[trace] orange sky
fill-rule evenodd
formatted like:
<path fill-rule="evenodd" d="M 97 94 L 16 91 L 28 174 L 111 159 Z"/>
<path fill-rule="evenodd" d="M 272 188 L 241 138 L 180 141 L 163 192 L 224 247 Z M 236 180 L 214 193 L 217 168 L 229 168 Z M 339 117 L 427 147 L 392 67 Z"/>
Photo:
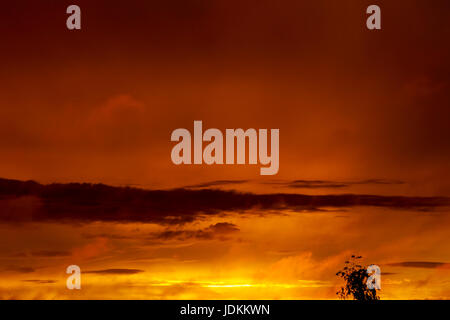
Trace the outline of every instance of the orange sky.
<path fill-rule="evenodd" d="M 261 205 L 267 198 L 255 198 L 255 205 L 246 208 L 232 195 L 220 192 L 214 200 L 197 203 L 188 219 L 168 225 L 165 219 L 173 215 L 169 209 L 152 211 L 151 219 L 124 219 L 95 214 L 92 220 L 72 213 L 60 220 L 48 206 L 49 199 L 41 193 L 24 195 L 0 187 L 0 298 L 232 298 L 333 299 L 339 282 L 335 275 L 349 255 L 357 253 L 382 267 L 382 298 L 450 298 L 449 210 L 439 200 L 450 195 L 450 120 L 449 1 L 376 1 L 382 10 L 382 31 L 370 31 L 365 28 L 365 9 L 373 1 L 190 1 L 129 1 L 122 3 L 75 1 L 82 9 L 82 31 L 68 31 L 65 26 L 67 1 L 48 1 L 39 5 L 31 0 L 2 4 L 0 24 L 3 45 L 0 74 L 0 178 L 37 181 L 42 184 L 80 182 L 136 187 L 150 190 L 188 187 L 200 199 L 205 189 L 236 190 L 254 195 L 293 194 L 321 195 L 363 194 L 377 196 L 375 204 L 319 205 L 320 209 Z M 193 129 L 193 120 L 202 120 L 204 128 L 280 128 L 280 170 L 276 176 L 260 177 L 260 165 L 180 166 L 172 165 L 170 134 L 175 128 Z M 65 266 L 78 263 L 86 272 L 80 293 L 65 290 Z M 403 205 L 424 201 L 423 196 L 440 203 L 432 206 Z M 222 209 L 222 196 L 239 203 Z M 406 196 L 405 200 L 380 198 L 384 196 Z M 215 213 L 203 215 L 210 208 Z"/>

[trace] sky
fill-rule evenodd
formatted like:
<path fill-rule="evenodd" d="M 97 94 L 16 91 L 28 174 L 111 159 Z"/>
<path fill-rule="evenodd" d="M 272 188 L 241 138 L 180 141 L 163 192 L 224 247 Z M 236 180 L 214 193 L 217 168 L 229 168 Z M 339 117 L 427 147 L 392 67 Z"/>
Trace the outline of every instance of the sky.
<path fill-rule="evenodd" d="M 2 38 L 0 88 L 0 299 L 337 299 L 335 292 L 342 283 L 335 274 L 352 254 L 362 255 L 365 263 L 382 267 L 382 299 L 450 299 L 449 199 L 450 195 L 450 87 L 449 1 L 442 0 L 376 1 L 382 12 L 382 30 L 366 30 L 366 9 L 373 1 L 221 1 L 116 1 L 54 1 L 25 1 L 4 3 L 0 11 L 0 31 Z M 277 176 L 260 176 L 260 165 L 174 165 L 171 160 L 171 132 L 179 127 L 193 131 L 194 120 L 202 120 L 204 128 L 280 129 L 280 164 Z M 82 269 L 82 290 L 67 290 L 65 268 L 74 263 Z M 66 30 L 66 8 L 73 3 L 81 6 L 82 30 Z"/>

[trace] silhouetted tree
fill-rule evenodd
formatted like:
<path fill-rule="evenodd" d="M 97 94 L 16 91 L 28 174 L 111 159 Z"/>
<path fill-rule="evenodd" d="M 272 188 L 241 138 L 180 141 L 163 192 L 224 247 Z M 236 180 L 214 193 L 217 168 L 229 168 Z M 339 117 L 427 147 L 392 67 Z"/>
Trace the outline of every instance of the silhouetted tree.
<path fill-rule="evenodd" d="M 365 301 L 378 300 L 380 299 L 375 289 L 369 289 L 367 286 L 367 281 L 369 276 L 367 272 L 367 267 L 358 264 L 358 260 L 362 259 L 362 256 L 358 256 L 352 255 L 350 261 L 346 261 L 344 268 L 336 273 L 336 275 L 344 279 L 345 285 L 336 293 L 340 299 L 344 299 L 353 298 L 354 300 Z"/>

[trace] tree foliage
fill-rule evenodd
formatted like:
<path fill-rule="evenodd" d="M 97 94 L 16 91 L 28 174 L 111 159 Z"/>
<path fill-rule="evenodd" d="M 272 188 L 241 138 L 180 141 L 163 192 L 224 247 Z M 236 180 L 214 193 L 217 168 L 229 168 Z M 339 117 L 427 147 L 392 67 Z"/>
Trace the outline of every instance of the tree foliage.
<path fill-rule="evenodd" d="M 336 293 L 340 299 L 346 299 L 353 298 L 354 300 L 365 301 L 379 300 L 380 299 L 375 289 L 369 289 L 367 286 L 367 281 L 369 276 L 367 272 L 367 267 L 363 266 L 359 264 L 359 260 L 362 259 L 362 256 L 358 256 L 352 255 L 350 261 L 346 261 L 344 268 L 336 273 L 336 275 L 344 279 L 345 285 L 339 289 Z"/>

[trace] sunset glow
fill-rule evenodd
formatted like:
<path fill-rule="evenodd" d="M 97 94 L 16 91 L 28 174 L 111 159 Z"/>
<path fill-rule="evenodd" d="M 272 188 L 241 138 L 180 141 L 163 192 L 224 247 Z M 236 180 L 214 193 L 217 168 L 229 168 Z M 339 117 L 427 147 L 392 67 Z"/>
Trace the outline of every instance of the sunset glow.
<path fill-rule="evenodd" d="M 138 1 L 116 3 L 78 0 L 83 12 L 83 28 L 76 32 L 65 27 L 65 1 L 21 1 L 2 4 L 0 26 L 2 30 L 0 120 L 0 299 L 338 299 L 336 293 L 343 283 L 336 273 L 353 254 L 362 255 L 364 265 L 377 264 L 381 269 L 381 299 L 450 299 L 450 82 L 449 1 L 434 0 L 434 8 L 425 1 L 376 1 L 383 9 L 383 30 L 367 31 L 365 10 L 371 1 Z M 240 163 L 204 164 L 217 154 L 203 154 L 206 142 L 196 151 L 203 164 L 194 164 L 194 121 L 223 132 L 223 149 L 226 153 L 226 129 L 253 129 L 261 140 L 261 128 L 279 137 L 279 153 L 268 176 L 263 174 L 260 147 L 275 150 L 275 143 L 255 144 L 254 152 Z M 170 154 L 178 141 L 170 138 L 177 128 L 187 128 L 192 134 L 192 163 L 176 165 Z M 81 267 L 81 290 L 66 289 L 66 269 L 70 264 Z"/>

